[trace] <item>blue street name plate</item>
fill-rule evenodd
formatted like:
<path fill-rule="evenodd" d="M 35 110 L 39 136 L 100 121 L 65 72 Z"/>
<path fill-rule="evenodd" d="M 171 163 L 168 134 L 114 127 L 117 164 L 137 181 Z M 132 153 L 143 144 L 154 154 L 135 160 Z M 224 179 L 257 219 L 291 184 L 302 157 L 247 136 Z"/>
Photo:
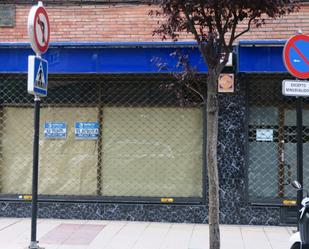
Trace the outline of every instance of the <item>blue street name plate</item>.
<path fill-rule="evenodd" d="M 98 122 L 76 122 L 75 125 L 75 138 L 78 139 L 94 140 L 98 139 L 99 131 L 99 126 Z"/>
<path fill-rule="evenodd" d="M 47 139 L 66 139 L 67 133 L 67 126 L 65 122 L 45 122 L 44 129 L 44 137 Z"/>

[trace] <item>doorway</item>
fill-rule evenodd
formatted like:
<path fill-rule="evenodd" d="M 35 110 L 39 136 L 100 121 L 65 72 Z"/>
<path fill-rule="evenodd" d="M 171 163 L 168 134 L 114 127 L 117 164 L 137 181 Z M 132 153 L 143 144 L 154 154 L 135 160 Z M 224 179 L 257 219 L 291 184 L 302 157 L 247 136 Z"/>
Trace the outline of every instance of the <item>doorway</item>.
<path fill-rule="evenodd" d="M 296 179 L 297 169 L 296 148 L 297 144 L 296 129 L 296 98 L 292 97 L 283 97 L 281 91 L 281 81 L 288 77 L 285 75 L 263 76 L 259 75 L 251 75 L 247 77 L 248 119 L 248 155 L 247 159 L 248 165 L 248 198 L 250 203 L 259 203 L 281 205 L 285 199 L 296 200 L 296 192 L 290 185 L 291 181 Z M 309 109 L 308 100 L 304 98 L 303 123 L 304 177 L 304 186 L 308 188 L 309 178 Z"/>

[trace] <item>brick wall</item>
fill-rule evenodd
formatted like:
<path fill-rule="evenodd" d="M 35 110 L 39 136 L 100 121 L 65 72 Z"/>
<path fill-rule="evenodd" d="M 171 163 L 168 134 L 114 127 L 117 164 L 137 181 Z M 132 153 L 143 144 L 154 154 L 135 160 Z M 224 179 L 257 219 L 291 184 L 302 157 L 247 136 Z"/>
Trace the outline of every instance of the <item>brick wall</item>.
<path fill-rule="evenodd" d="M 51 21 L 51 42 L 62 41 L 102 41 L 106 42 L 119 41 L 161 41 L 160 37 L 153 37 L 152 32 L 157 25 L 157 19 L 148 15 L 150 7 L 146 5 L 130 4 L 132 5 L 115 5 L 63 6 L 59 6 L 51 5 L 46 7 Z M 242 36 L 241 40 L 250 39 L 286 39 L 295 33 L 300 27 L 305 34 L 309 34 L 309 5 L 304 5 L 300 11 L 284 18 L 273 21 L 269 21 L 265 27 L 258 29 L 254 29 L 246 35 Z M 14 28 L 0 28 L 0 42 L 28 42 L 27 29 L 27 21 L 30 5 L 17 5 L 16 10 L 16 23 Z M 190 36 L 185 36 L 183 40 L 190 40 Z"/>

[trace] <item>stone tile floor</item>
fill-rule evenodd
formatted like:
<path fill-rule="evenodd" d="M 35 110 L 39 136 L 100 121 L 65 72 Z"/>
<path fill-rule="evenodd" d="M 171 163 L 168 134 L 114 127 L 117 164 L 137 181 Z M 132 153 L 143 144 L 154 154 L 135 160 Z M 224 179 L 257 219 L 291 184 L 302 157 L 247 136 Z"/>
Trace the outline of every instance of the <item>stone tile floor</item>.
<path fill-rule="evenodd" d="M 38 219 L 38 238 L 40 247 L 47 249 L 204 249 L 208 248 L 208 226 L 203 224 L 189 224 L 167 223 L 116 221 L 63 220 L 62 220 Z M 256 226 L 221 225 L 221 249 L 289 249 L 289 238 L 292 232 L 296 228 L 288 227 Z M 0 218 L 0 249 L 23 249 L 28 248 L 30 238 L 30 219 L 16 219 Z"/>

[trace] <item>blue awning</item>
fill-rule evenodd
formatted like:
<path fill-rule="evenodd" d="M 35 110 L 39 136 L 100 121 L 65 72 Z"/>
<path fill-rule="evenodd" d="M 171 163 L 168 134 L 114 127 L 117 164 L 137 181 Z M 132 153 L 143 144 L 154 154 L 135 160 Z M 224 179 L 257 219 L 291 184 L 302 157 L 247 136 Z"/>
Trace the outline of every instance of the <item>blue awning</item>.
<path fill-rule="evenodd" d="M 49 61 L 49 73 L 56 74 L 76 74 L 80 73 L 99 74 L 151 73 L 171 73 L 183 71 L 177 66 L 178 60 L 177 56 L 173 55 L 177 51 L 183 54 L 188 54 L 191 66 L 195 68 L 197 72 L 204 73 L 208 71 L 206 67 L 195 42 L 115 42 L 111 43 L 97 42 L 59 42 L 55 43 L 51 43 L 48 52 L 42 56 Z M 287 73 L 282 57 L 283 47 L 286 41 L 284 40 L 249 40 L 240 42 L 236 49 L 237 65 L 237 72 L 244 73 Z M 28 43 L 0 43 L 0 73 L 27 73 L 27 57 L 34 54 Z"/>
<path fill-rule="evenodd" d="M 240 41 L 237 50 L 237 71 L 241 73 L 287 73 L 283 60 L 283 47 L 287 40 L 262 40 L 260 41 Z"/>
<path fill-rule="evenodd" d="M 177 51 L 183 54 L 188 54 L 190 63 L 199 72 L 208 72 L 195 42 L 130 42 L 106 43 L 96 42 L 92 43 L 74 42 L 60 42 L 56 43 L 51 43 L 47 53 L 42 57 L 49 61 L 49 73 L 58 74 L 99 73 L 100 74 L 137 73 L 172 73 L 182 71 L 177 65 L 178 61 L 178 57 L 172 55 Z M 0 43 L 0 73 L 27 73 L 28 56 L 34 54 L 28 43 Z"/>

